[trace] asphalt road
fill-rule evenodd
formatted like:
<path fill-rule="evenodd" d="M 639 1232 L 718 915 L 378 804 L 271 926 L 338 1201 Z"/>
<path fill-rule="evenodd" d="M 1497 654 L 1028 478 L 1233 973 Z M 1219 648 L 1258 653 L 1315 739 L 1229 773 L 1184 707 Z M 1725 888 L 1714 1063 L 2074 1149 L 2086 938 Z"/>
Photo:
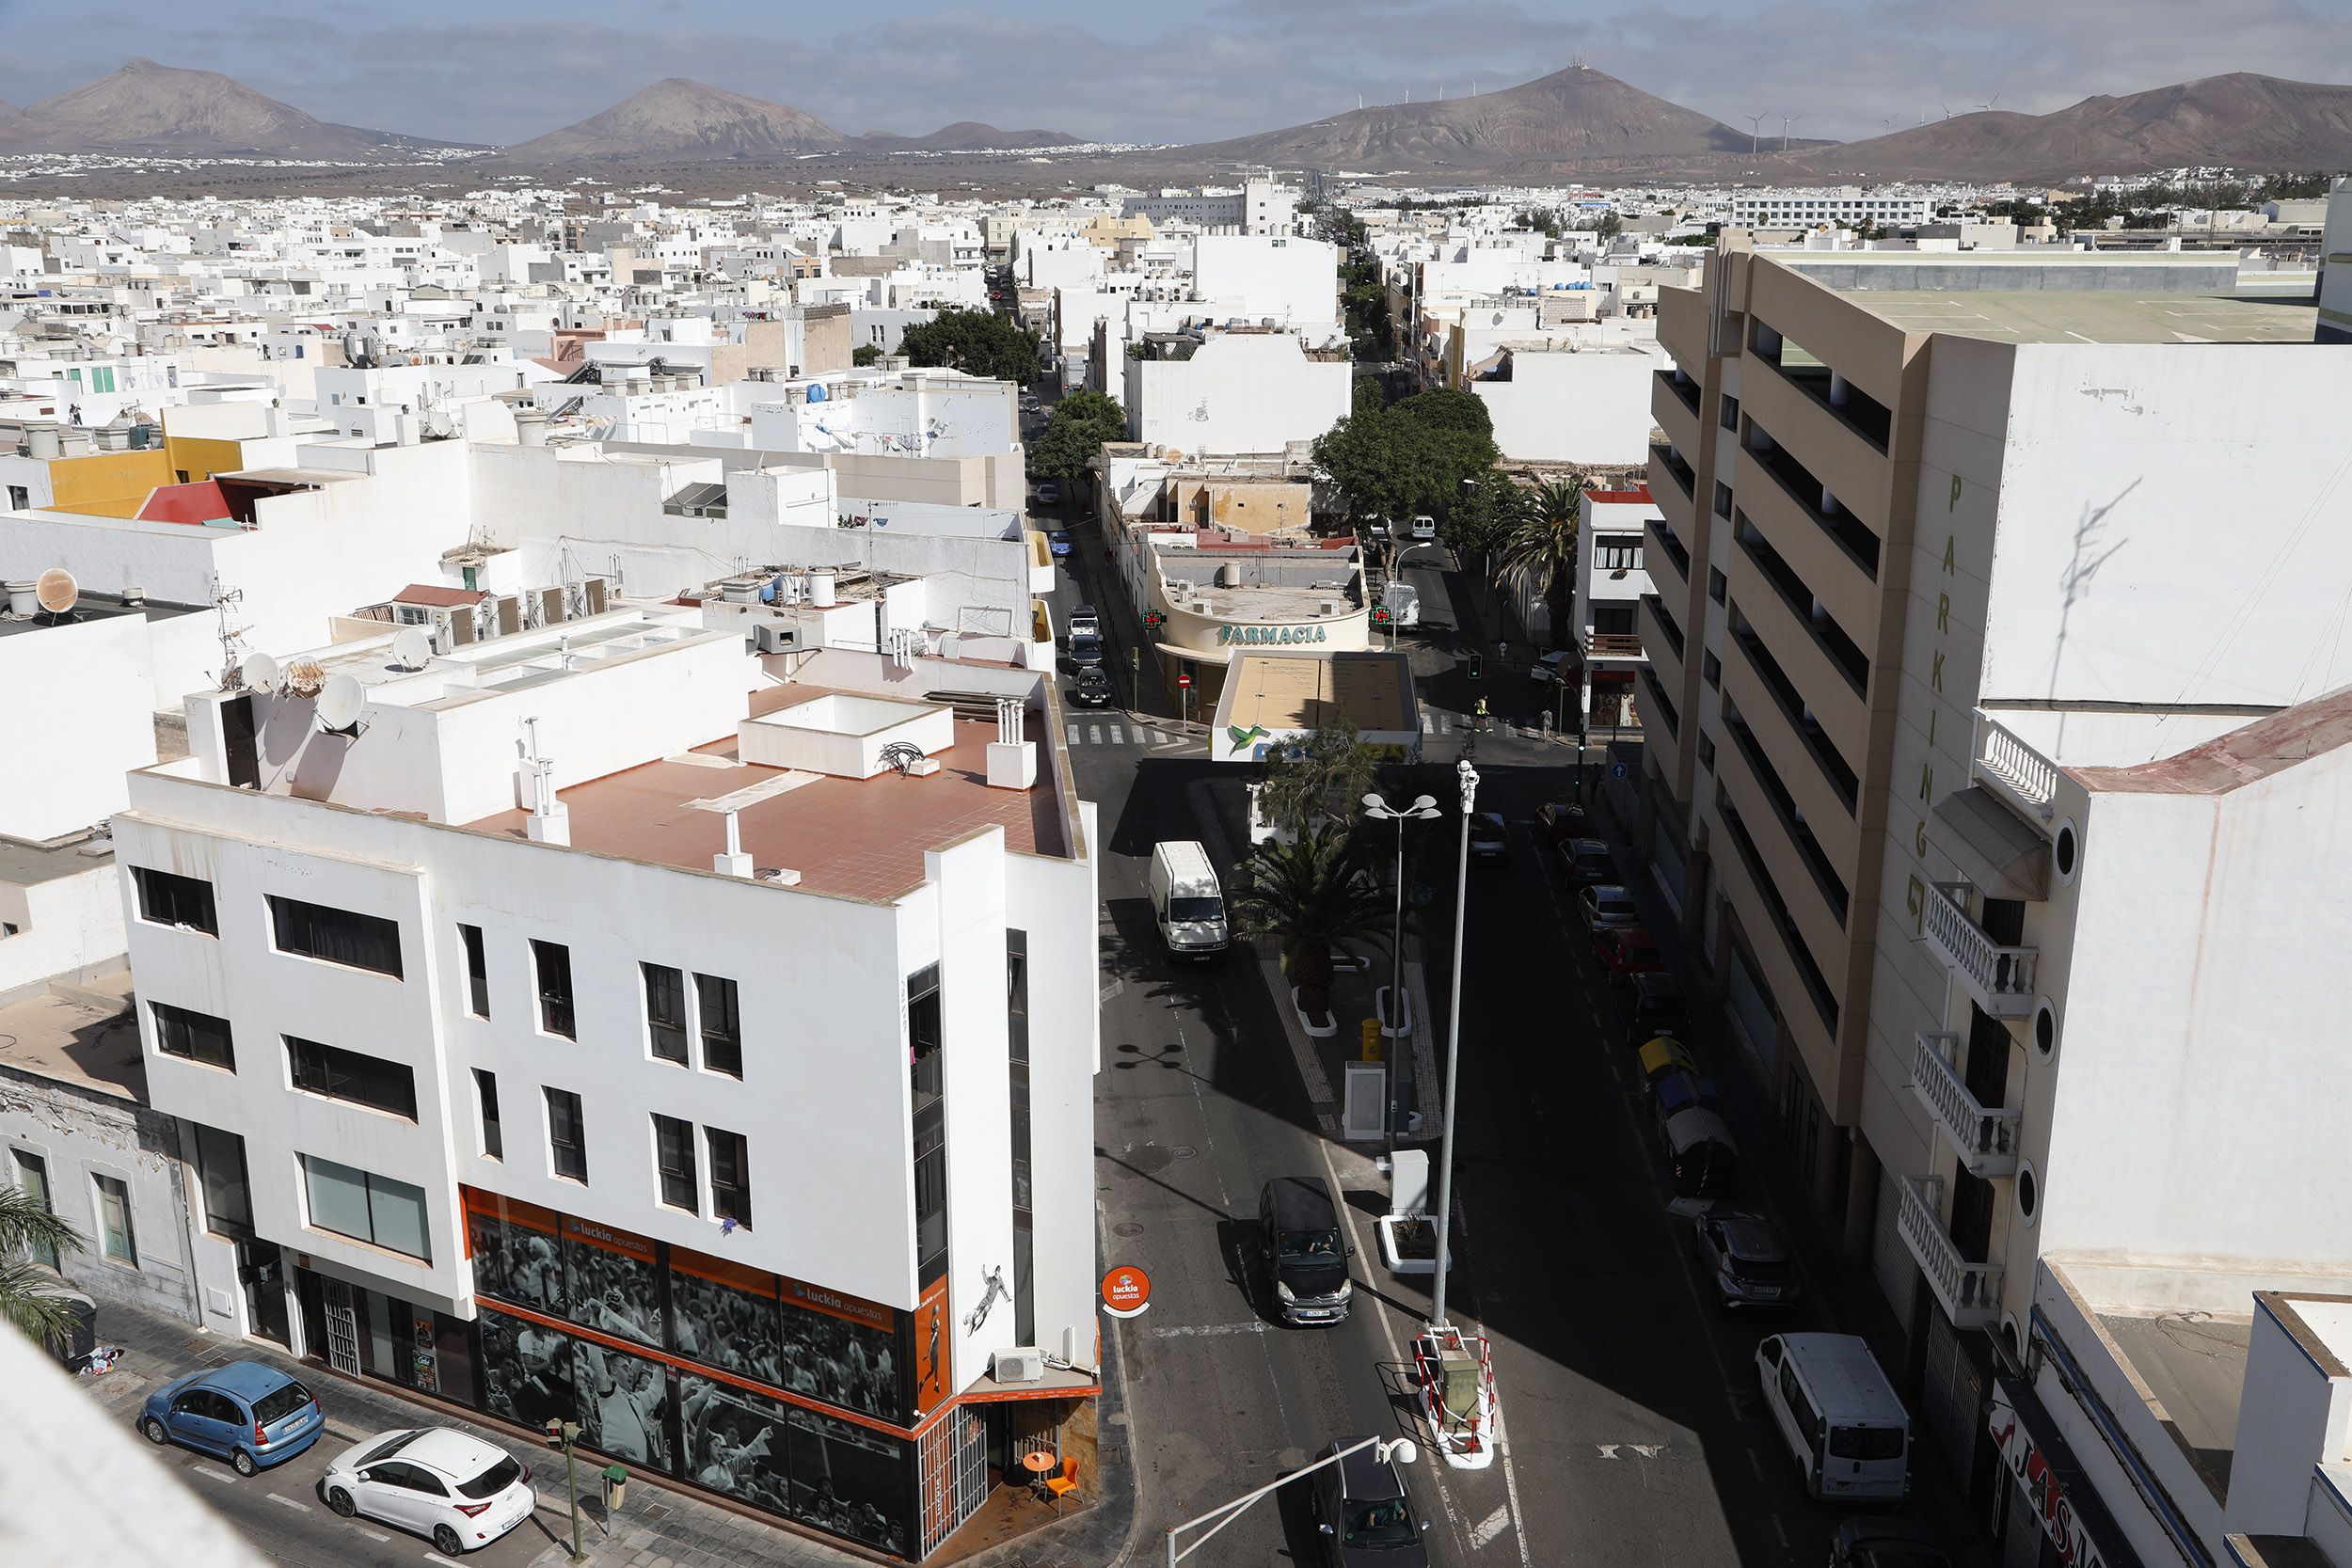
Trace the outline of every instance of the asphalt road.
<path fill-rule="evenodd" d="M 1503 1464 L 1458 1472 L 1424 1459 L 1406 1478 L 1438 1564 L 1790 1564 L 1820 1561 L 1842 1511 L 1810 1502 L 1756 1391 L 1755 1344 L 1776 1329 L 1825 1327 L 1809 1307 L 1772 1318 L 1727 1317 L 1710 1304 L 1644 1117 L 1617 1006 L 1575 917 L 1564 867 L 1534 833 L 1534 809 L 1569 786 L 1568 766 L 1482 756 L 1479 803 L 1510 822 L 1512 860 L 1470 873 L 1458 1139 L 1460 1273 L 1452 1316 L 1491 1336 L 1504 1415 Z M 1292 1470 L 1344 1433 L 1411 1434 L 1404 1351 L 1427 1310 L 1426 1295 L 1380 1268 L 1369 1221 L 1385 1207 L 1385 1189 L 1359 1155 L 1325 1140 L 1255 958 L 1240 950 L 1220 965 L 1179 969 L 1162 953 L 1150 915 L 1144 878 L 1153 842 L 1200 836 L 1194 784 L 1237 792 L 1240 781 L 1186 747 L 1134 743 L 1149 732 L 1114 709 L 1081 721 L 1131 741 L 1073 746 L 1075 779 L 1103 822 L 1104 1069 L 1097 1089 L 1098 1181 L 1107 1256 L 1149 1269 L 1156 1285 L 1150 1313 L 1120 1327 L 1141 1494 L 1137 1563 L 1162 1561 L 1161 1530 Z M 1239 1246 L 1265 1179 L 1320 1173 L 1346 1195 L 1356 1246 L 1357 1311 L 1335 1328 L 1288 1329 L 1270 1317 Z M 1231 1526 L 1195 1562 L 1318 1561 L 1322 1543 L 1290 1487 Z M 1415 869 L 1451 908 L 1451 863 Z M 1621 851 L 1656 929 L 1673 928 Z M 1087 594 L 1065 562 L 1057 610 Z M 1435 776 L 1422 784 L 1451 803 L 1454 793 Z M 1439 973 L 1447 931 L 1431 932 Z"/>

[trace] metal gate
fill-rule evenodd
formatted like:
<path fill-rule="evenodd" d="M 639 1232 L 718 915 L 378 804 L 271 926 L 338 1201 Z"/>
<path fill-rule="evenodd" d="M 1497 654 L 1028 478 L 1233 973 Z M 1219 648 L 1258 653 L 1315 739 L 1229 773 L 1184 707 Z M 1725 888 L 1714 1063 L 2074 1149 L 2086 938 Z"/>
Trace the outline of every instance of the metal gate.
<path fill-rule="evenodd" d="M 322 1279 L 326 1335 L 326 1354 L 329 1365 L 337 1370 L 356 1378 L 361 1375 L 362 1370 L 358 1348 L 356 1313 L 351 1289 L 346 1283 L 332 1279 Z"/>
<path fill-rule="evenodd" d="M 922 1510 L 919 1557 L 930 1554 L 978 1510 L 988 1494 L 988 1423 L 981 1409 L 961 1406 L 919 1440 L 919 1458 Z"/>
<path fill-rule="evenodd" d="M 1930 1303 L 1921 1409 L 1925 1429 L 1964 1495 L 1969 1492 L 1985 1402 L 1984 1381 L 1962 1337 L 1938 1304 Z"/>

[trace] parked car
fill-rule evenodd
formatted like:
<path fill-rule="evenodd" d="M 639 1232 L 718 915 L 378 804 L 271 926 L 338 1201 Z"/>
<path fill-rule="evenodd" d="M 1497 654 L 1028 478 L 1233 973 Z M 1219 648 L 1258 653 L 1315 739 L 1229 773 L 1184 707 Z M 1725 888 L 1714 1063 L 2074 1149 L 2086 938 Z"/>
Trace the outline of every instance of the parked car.
<path fill-rule="evenodd" d="M 1469 826 L 1469 852 L 1473 860 L 1497 862 L 1508 860 L 1510 852 L 1509 832 L 1504 819 L 1500 813 L 1483 812 L 1473 814 Z"/>
<path fill-rule="evenodd" d="M 1661 1036 L 1650 1040 L 1641 1047 L 1638 1059 L 1645 1085 L 1652 1085 L 1672 1074 L 1684 1073 L 1695 1078 L 1704 1076 L 1697 1058 L 1682 1041 Z"/>
<path fill-rule="evenodd" d="M 1696 1244 L 1700 1261 L 1712 1282 L 1719 1305 L 1725 1308 L 1758 1307 L 1777 1308 L 1794 1304 L 1802 1292 L 1797 1272 L 1783 1238 L 1770 1220 L 1751 1212 L 1712 1212 L 1700 1216 L 1696 1225 Z"/>
<path fill-rule="evenodd" d="M 1803 1333 L 1770 1336 L 1760 1342 L 1755 1356 L 1760 1389 L 1772 1419 L 1800 1467 L 1808 1494 L 1814 1497 L 1899 1502 L 1909 1496 L 1909 1415 L 1863 1338 L 1847 1335 Z"/>
<path fill-rule="evenodd" d="M 1561 848 L 1571 880 L 1581 885 L 1605 884 L 1614 880 L 1616 874 L 1613 857 L 1607 843 L 1597 838 L 1575 838 L 1563 842 Z"/>
<path fill-rule="evenodd" d="M 1639 923 L 1639 913 L 1631 895 L 1621 885 L 1598 884 L 1582 888 L 1577 895 L 1577 908 L 1588 932 L 1597 933 L 1609 927 L 1629 927 Z"/>
<path fill-rule="evenodd" d="M 1633 975 L 1630 982 L 1631 992 L 1628 1006 L 1628 1044 L 1639 1045 L 1661 1037 L 1678 1036 L 1688 1027 L 1688 1009 L 1678 978 L 1669 972 L 1661 970 Z"/>
<path fill-rule="evenodd" d="M 1059 530 L 1051 530 L 1047 534 L 1049 551 L 1055 559 L 1065 559 L 1072 555 L 1073 546 L 1067 531 Z"/>
<path fill-rule="evenodd" d="M 1057 506 L 1060 500 L 1060 495 L 1057 484 L 1047 483 L 1038 484 L 1033 491 L 1033 496 L 1037 504 L 1047 507 Z"/>
<path fill-rule="evenodd" d="M 319 1402 L 304 1384 L 280 1370 L 257 1361 L 239 1361 L 169 1382 L 147 1397 L 139 1423 L 140 1432 L 158 1447 L 175 1443 L 226 1459 L 245 1477 L 306 1452 L 325 1429 Z"/>
<path fill-rule="evenodd" d="M 1436 540 L 1438 531 L 1435 517 L 1429 515 L 1417 515 L 1412 517 L 1409 530 L 1411 538 L 1418 543 Z"/>
<path fill-rule="evenodd" d="M 1565 663 L 1573 656 L 1569 650 L 1557 650 L 1543 655 L 1529 666 L 1530 678 L 1539 684 L 1551 684 L 1562 678 Z"/>
<path fill-rule="evenodd" d="M 1071 636 L 1068 645 L 1068 658 L 1073 669 L 1082 671 L 1090 667 L 1099 669 L 1104 665 L 1105 657 L 1104 645 L 1100 636 L 1081 635 Z"/>
<path fill-rule="evenodd" d="M 1108 706 L 1113 700 L 1112 689 L 1104 669 L 1099 665 L 1089 665 L 1077 669 L 1072 688 L 1072 699 L 1075 705 L 1098 708 Z"/>
<path fill-rule="evenodd" d="M 1840 1525 L 1834 1539 L 1830 1568 L 1950 1568 L 1953 1560 L 1940 1537 L 1919 1526 L 1899 1518 L 1867 1517 L 1849 1520 Z"/>
<path fill-rule="evenodd" d="M 320 1485 L 329 1508 L 341 1517 L 365 1516 L 427 1537 L 444 1556 L 456 1557 L 499 1539 L 531 1516 L 537 1504 L 529 1468 L 494 1445 L 448 1427 L 381 1432 L 344 1450 L 328 1466 Z"/>
<path fill-rule="evenodd" d="M 1100 636 L 1102 630 L 1098 612 L 1093 605 L 1082 603 L 1074 606 L 1071 613 L 1068 630 L 1071 635 Z"/>
<path fill-rule="evenodd" d="M 1265 1183 L 1261 1194 L 1258 1243 L 1267 1275 L 1270 1303 L 1284 1322 L 1295 1324 L 1338 1323 L 1348 1315 L 1353 1289 L 1346 1260 L 1352 1250 L 1346 1245 L 1336 1205 L 1324 1179 L 1310 1176 L 1278 1178 Z"/>
<path fill-rule="evenodd" d="M 1322 1562 L 1328 1568 L 1425 1568 L 1429 1560 L 1422 1536 L 1428 1525 L 1417 1519 L 1398 1470 L 1373 1447 L 1369 1446 L 1317 1472 L 1311 1505 L 1323 1545 Z M 1317 1456 L 1327 1459 L 1368 1439 L 1361 1435 L 1339 1437 Z"/>
<path fill-rule="evenodd" d="M 1538 808 L 1536 817 L 1538 828 L 1549 841 L 1557 846 L 1587 834 L 1588 819 L 1584 806 L 1573 800 L 1560 800 L 1547 802 Z"/>
<path fill-rule="evenodd" d="M 1644 927 L 1606 927 L 1593 933 L 1594 952 L 1613 982 L 1627 982 L 1636 974 L 1657 972 L 1664 965 L 1654 937 Z"/>

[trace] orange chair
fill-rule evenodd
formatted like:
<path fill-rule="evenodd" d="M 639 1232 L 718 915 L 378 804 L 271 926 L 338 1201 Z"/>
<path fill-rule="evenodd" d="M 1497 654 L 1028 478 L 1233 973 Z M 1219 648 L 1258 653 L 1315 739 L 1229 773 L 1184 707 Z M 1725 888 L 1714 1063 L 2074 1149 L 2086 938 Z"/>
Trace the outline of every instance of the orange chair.
<path fill-rule="evenodd" d="M 1059 1474 L 1048 1474 L 1043 1483 L 1053 1496 L 1058 1516 L 1063 1497 L 1077 1490 L 1077 1463 L 1074 1457 L 1065 1457 Z"/>

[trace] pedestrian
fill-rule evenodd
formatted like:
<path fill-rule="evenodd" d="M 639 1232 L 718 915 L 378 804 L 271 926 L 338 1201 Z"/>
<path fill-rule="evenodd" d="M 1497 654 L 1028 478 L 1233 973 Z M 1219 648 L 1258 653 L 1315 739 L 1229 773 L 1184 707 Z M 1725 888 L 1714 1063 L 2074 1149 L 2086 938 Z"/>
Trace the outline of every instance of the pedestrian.
<path fill-rule="evenodd" d="M 1476 728 L 1481 731 L 1487 729 L 1489 724 L 1489 714 L 1488 700 L 1483 695 L 1476 700 L 1475 709 Z"/>

